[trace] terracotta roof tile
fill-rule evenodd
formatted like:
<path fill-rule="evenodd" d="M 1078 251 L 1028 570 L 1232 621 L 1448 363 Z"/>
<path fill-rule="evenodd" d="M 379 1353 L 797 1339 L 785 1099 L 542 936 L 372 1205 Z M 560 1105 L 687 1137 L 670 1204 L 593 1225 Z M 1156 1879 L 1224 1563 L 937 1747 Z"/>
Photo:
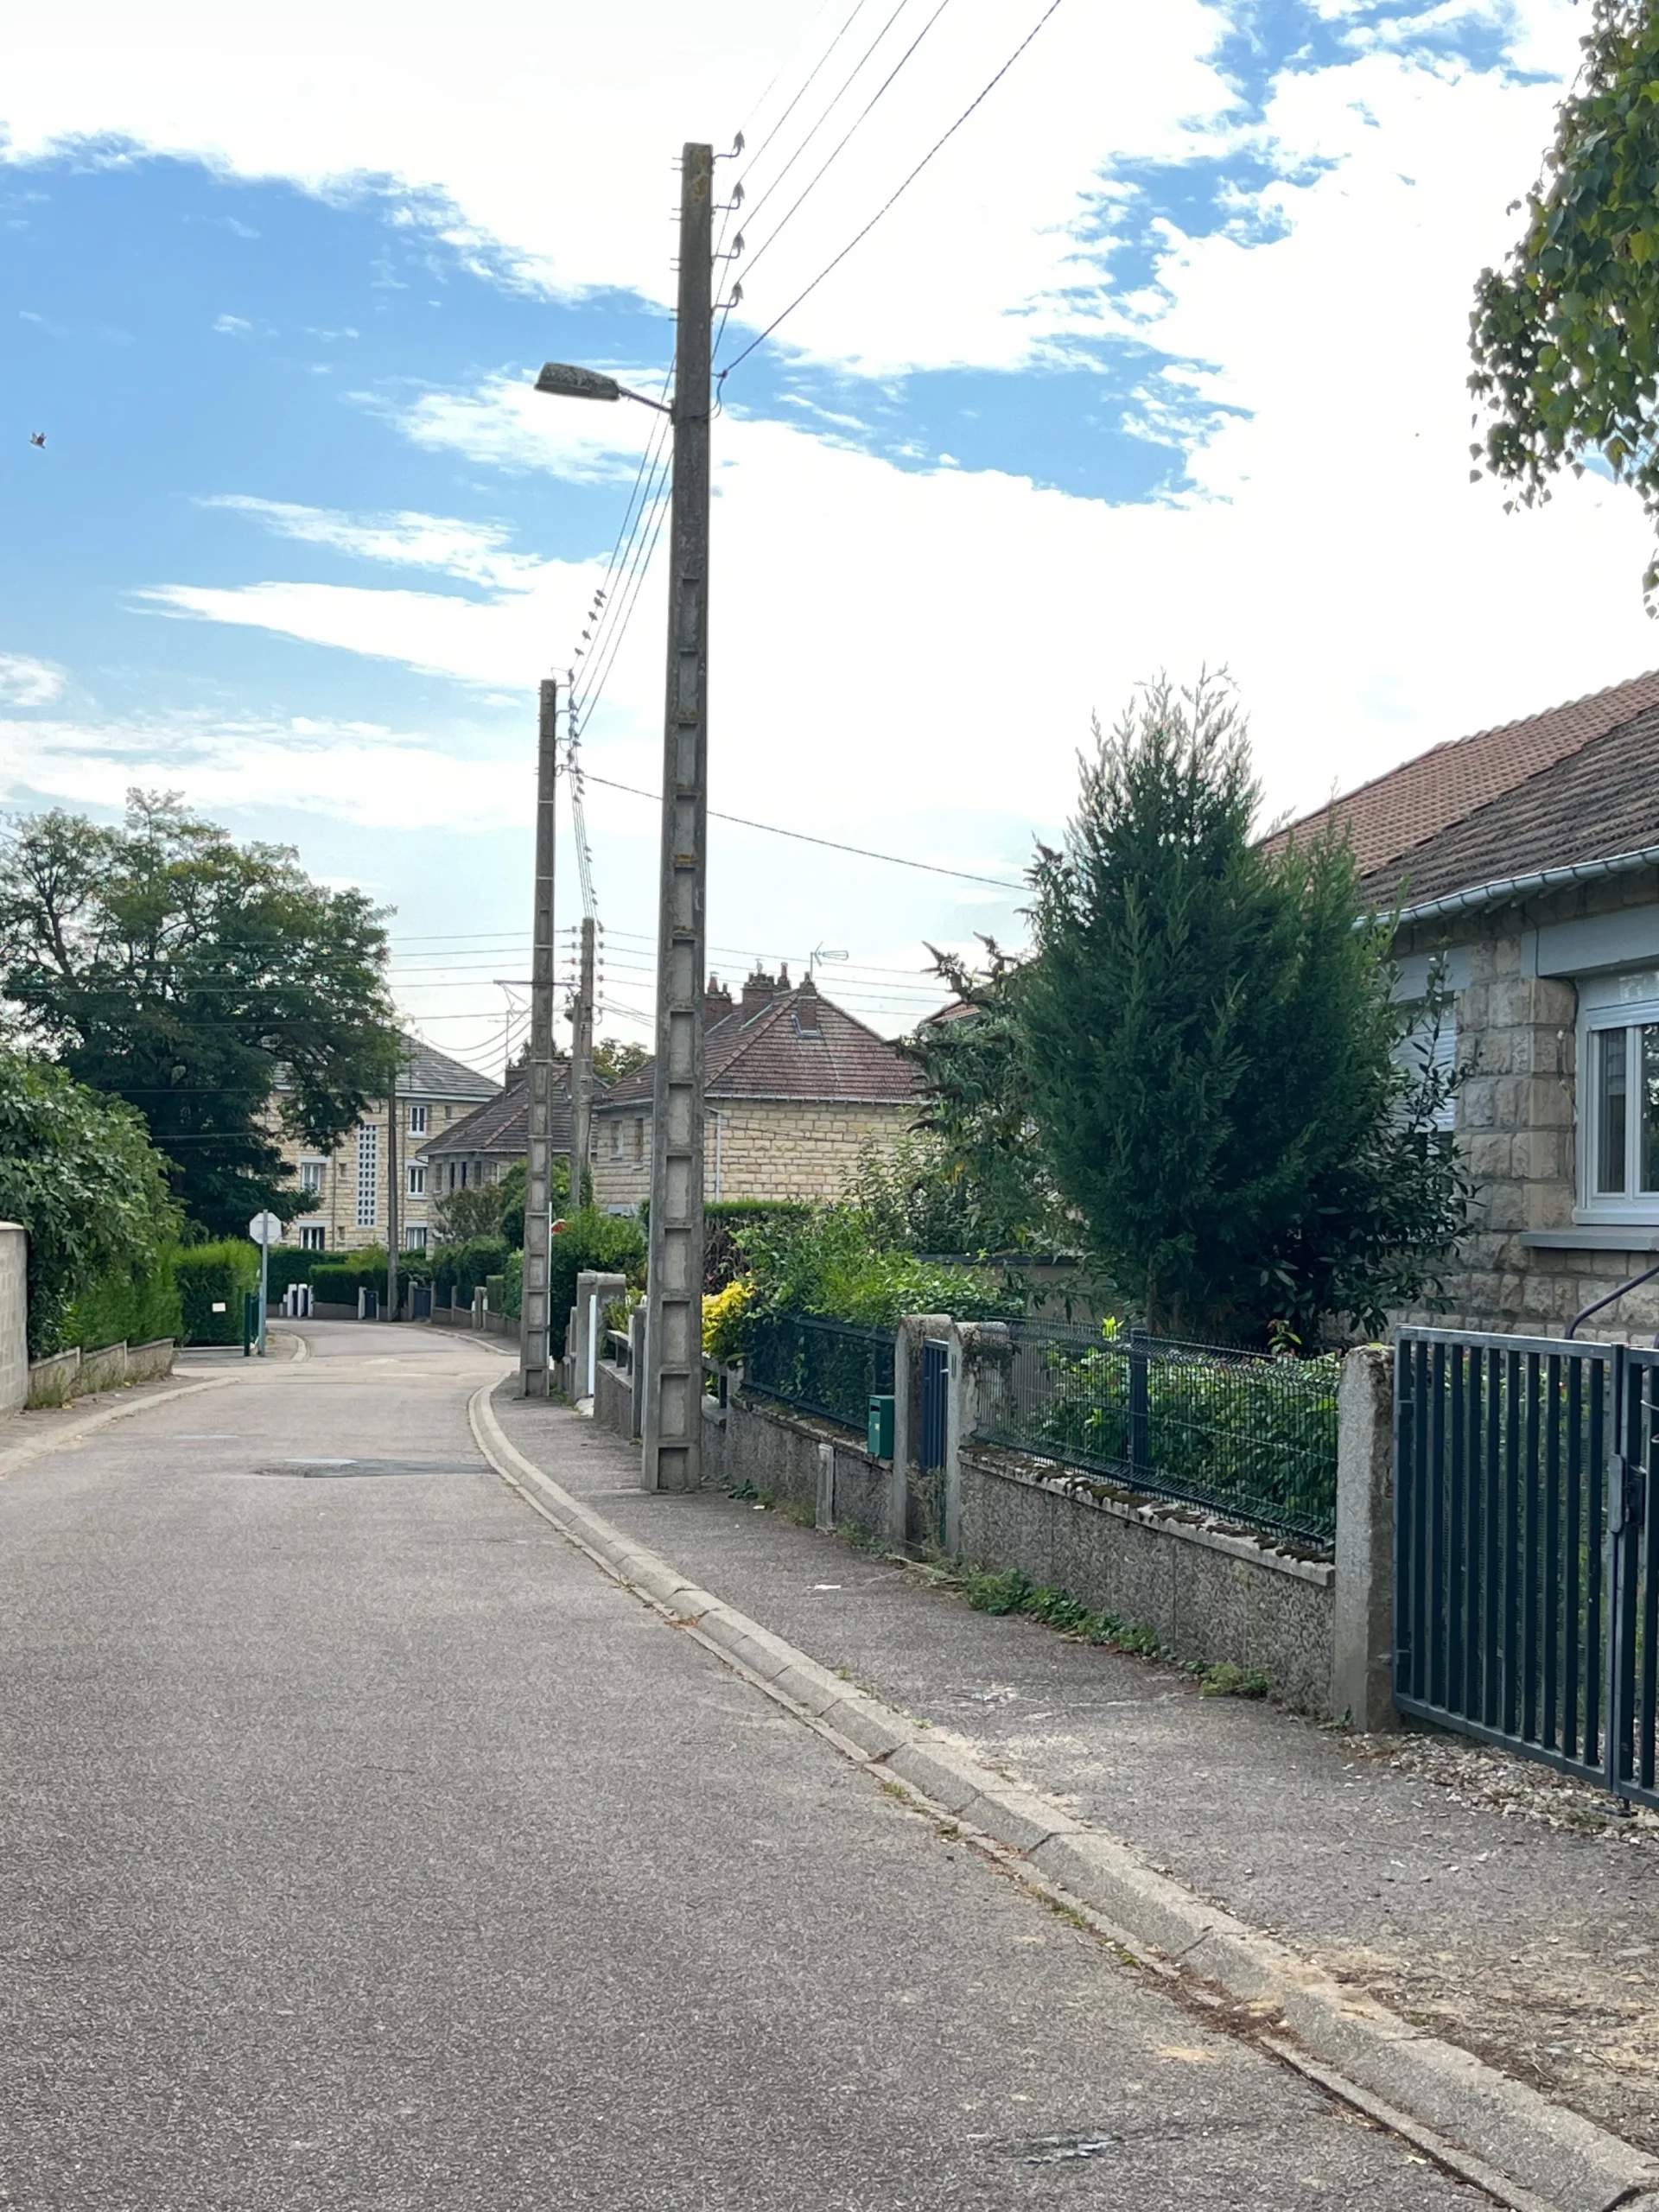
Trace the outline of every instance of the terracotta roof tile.
<path fill-rule="evenodd" d="M 1426 903 L 1504 879 L 1637 851 L 1659 842 L 1659 706 L 1614 727 L 1365 877 L 1364 887 L 1381 905 Z"/>
<path fill-rule="evenodd" d="M 1339 798 L 1293 825 L 1300 832 L 1315 832 L 1333 817 L 1348 826 L 1361 874 L 1369 878 L 1446 830 L 1659 704 L 1659 670 L 1537 715 L 1438 746 L 1387 774 Z"/>
<path fill-rule="evenodd" d="M 521 1071 L 495 1098 L 433 1136 L 425 1146 L 425 1158 L 483 1153 L 515 1160 L 528 1156 L 529 1083 L 527 1074 Z M 556 1065 L 551 1105 L 551 1139 L 555 1151 L 568 1150 L 574 1135 L 569 1062 Z M 606 1094 L 602 1085 L 595 1085 L 594 1107 L 603 1103 Z"/>
<path fill-rule="evenodd" d="M 740 1007 L 705 1030 L 705 1094 L 711 1102 L 746 1097 L 906 1103 L 917 1095 L 917 1072 L 893 1045 L 805 983 L 780 995 L 746 1020 Z M 649 1061 L 613 1089 L 605 1104 L 615 1108 L 650 1102 L 654 1074 Z"/>

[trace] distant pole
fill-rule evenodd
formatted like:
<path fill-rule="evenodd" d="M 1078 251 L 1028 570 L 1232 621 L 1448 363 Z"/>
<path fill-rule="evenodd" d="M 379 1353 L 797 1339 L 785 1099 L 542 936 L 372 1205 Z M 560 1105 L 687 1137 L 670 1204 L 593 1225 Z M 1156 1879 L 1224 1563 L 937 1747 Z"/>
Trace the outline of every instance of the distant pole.
<path fill-rule="evenodd" d="M 270 1217 L 268 1213 L 264 1216 L 262 1224 L 264 1232 L 260 1240 L 260 1278 L 257 1343 L 258 1357 L 266 1357 L 267 1344 L 268 1273 L 270 1245 L 269 1237 Z"/>
<path fill-rule="evenodd" d="M 398 1269 L 399 1207 L 400 1187 L 399 1179 L 397 1066 L 394 1061 L 387 1109 L 387 1174 L 388 1178 L 387 1237 L 388 1252 L 386 1319 L 396 1320 L 399 1300 Z"/>
<path fill-rule="evenodd" d="M 593 917 L 584 917 L 581 930 L 581 982 L 575 1030 L 572 1069 L 573 1134 L 570 1174 L 570 1206 L 573 1213 L 583 1205 L 589 1151 L 594 1031 L 595 924 Z"/>
<path fill-rule="evenodd" d="M 556 683 L 550 678 L 541 683 L 537 772 L 531 1004 L 527 1167 L 521 1302 L 521 1395 L 546 1399 L 550 1386 L 549 1282 L 551 1224 L 550 1187 L 554 1010 L 555 797 L 556 768 Z"/>
<path fill-rule="evenodd" d="M 673 465 L 660 868 L 642 1480 L 648 1490 L 691 1491 L 701 1483 L 706 807 L 713 163 L 711 146 L 688 143 L 683 150 L 673 439 Z"/>

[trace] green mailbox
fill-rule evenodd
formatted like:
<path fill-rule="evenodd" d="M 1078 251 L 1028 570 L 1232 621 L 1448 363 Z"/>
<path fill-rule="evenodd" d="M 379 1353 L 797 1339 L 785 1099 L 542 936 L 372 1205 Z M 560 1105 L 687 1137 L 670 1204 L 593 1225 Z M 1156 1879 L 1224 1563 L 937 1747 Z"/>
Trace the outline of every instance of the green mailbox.
<path fill-rule="evenodd" d="M 894 1397 L 891 1395 L 873 1395 L 868 1401 L 868 1448 L 870 1457 L 890 1459 L 893 1454 Z"/>

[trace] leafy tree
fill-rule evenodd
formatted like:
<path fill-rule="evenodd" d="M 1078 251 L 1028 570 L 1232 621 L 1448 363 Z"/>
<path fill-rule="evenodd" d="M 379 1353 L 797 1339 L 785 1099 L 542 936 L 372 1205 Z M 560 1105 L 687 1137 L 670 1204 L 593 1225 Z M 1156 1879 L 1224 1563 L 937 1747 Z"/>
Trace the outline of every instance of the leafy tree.
<path fill-rule="evenodd" d="M 478 1238 L 501 1238 L 509 1249 L 522 1249 L 526 1185 L 526 1164 L 516 1161 L 498 1182 L 446 1192 L 435 1203 L 431 1215 L 436 1240 L 442 1245 L 461 1244 Z M 568 1157 L 556 1155 L 550 1170 L 551 1198 L 556 1215 L 568 1204 L 569 1180 Z"/>
<path fill-rule="evenodd" d="M 242 1234 L 252 1212 L 266 1206 L 285 1219 L 303 1207 L 270 1127 L 271 1116 L 307 1145 L 329 1151 L 373 1097 L 384 1095 L 400 1046 L 383 972 L 387 943 L 378 913 L 359 891 L 332 891 L 306 878 L 289 848 L 235 844 L 223 830 L 188 815 L 178 798 L 133 791 L 123 826 L 105 827 L 62 810 L 9 821 L 0 839 L 0 988 L 24 1038 L 52 1052 L 77 1079 L 128 1100 L 143 1116 L 192 1222 L 208 1232 Z"/>
<path fill-rule="evenodd" d="M 1388 1309 L 1423 1297 L 1463 1227 L 1466 1192 L 1450 1135 L 1432 1126 L 1446 1088 L 1427 1059 L 1414 1071 L 1395 1057 L 1409 1017 L 1392 1002 L 1389 924 L 1355 926 L 1362 905 L 1351 848 L 1333 835 L 1264 845 L 1250 836 L 1260 794 L 1250 771 L 1245 727 L 1225 686 L 1206 679 L 1190 695 L 1155 683 L 1084 765 L 1081 794 L 1064 851 L 1042 850 L 1033 870 L 1036 952 L 1014 995 L 1033 1110 L 1057 1180 L 1086 1226 L 1096 1262 L 1154 1328 L 1247 1341 L 1286 1331 L 1311 1340 L 1332 1315 L 1380 1330 Z"/>
<path fill-rule="evenodd" d="M 63 1323 L 74 1301 L 110 1278 L 127 1279 L 151 1272 L 178 1229 L 178 1212 L 168 1195 L 165 1160 L 149 1145 L 142 1119 L 128 1107 L 73 1082 L 61 1069 L 0 1049 L 0 1217 L 19 1223 L 28 1230 L 29 1344 L 32 1357 L 58 1350 Z"/>
<path fill-rule="evenodd" d="M 1561 107 L 1542 176 L 1527 197 L 1525 232 L 1502 270 L 1481 272 L 1471 321 L 1472 390 L 1494 418 L 1471 454 L 1490 473 L 1514 485 L 1518 500 L 1533 505 L 1548 499 L 1548 479 L 1565 465 L 1581 474 L 1585 457 L 1598 454 L 1617 478 L 1634 485 L 1650 515 L 1659 513 L 1659 10 L 1651 0 L 1594 0 L 1579 80 Z M 1659 558 L 1643 577 L 1650 607 L 1659 586 Z"/>
<path fill-rule="evenodd" d="M 611 1038 L 597 1040 L 593 1048 L 592 1065 L 595 1077 L 607 1084 L 613 1084 L 644 1065 L 651 1056 L 642 1045 Z"/>
<path fill-rule="evenodd" d="M 931 948 L 937 970 L 956 995 L 957 1007 L 899 1041 L 899 1050 L 921 1070 L 924 1094 L 918 1128 L 936 1141 L 939 1173 L 951 1185 L 964 1250 L 990 1250 L 1041 1244 L 1058 1247 L 1074 1242 L 1039 1136 L 1018 1005 L 1026 969 L 987 938 L 987 968 L 978 974 L 957 956 Z"/>

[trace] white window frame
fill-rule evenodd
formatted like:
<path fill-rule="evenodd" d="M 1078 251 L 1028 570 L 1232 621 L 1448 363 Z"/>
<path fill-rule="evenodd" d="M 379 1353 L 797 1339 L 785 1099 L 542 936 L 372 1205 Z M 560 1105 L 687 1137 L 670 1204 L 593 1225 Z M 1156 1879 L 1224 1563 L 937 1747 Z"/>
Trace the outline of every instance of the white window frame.
<path fill-rule="evenodd" d="M 411 1251 L 423 1252 L 428 1248 L 428 1230 L 424 1225 L 412 1224 L 406 1227 L 404 1239 L 405 1249 Z"/>
<path fill-rule="evenodd" d="M 409 1133 L 413 1135 L 425 1135 L 428 1132 L 429 1109 L 426 1104 L 411 1103 L 409 1108 Z"/>
<path fill-rule="evenodd" d="M 423 1198 L 426 1195 L 426 1168 L 424 1164 L 410 1163 L 407 1169 L 407 1196 Z"/>
<path fill-rule="evenodd" d="M 326 1161 L 321 1158 L 305 1158 L 300 1161 L 299 1182 L 302 1190 L 311 1194 L 321 1195 Z"/>
<path fill-rule="evenodd" d="M 378 1123 L 364 1121 L 359 1124 L 356 1199 L 356 1226 L 372 1229 L 377 1224 L 378 1211 L 379 1156 L 379 1134 Z"/>
<path fill-rule="evenodd" d="M 327 1229 L 325 1224 L 301 1224 L 298 1232 L 301 1249 L 308 1250 L 327 1250 Z"/>
<path fill-rule="evenodd" d="M 1584 978 L 1579 984 L 1580 1007 L 1577 1043 L 1576 1124 L 1579 1188 L 1574 1219 L 1584 1225 L 1617 1224 L 1659 1226 L 1659 1189 L 1640 1189 L 1641 1144 L 1640 1039 L 1643 1028 L 1659 1026 L 1659 968 Z M 1601 1036 L 1610 1029 L 1626 1032 L 1626 1107 L 1624 1188 L 1616 1193 L 1599 1191 L 1601 1114 Z"/>

